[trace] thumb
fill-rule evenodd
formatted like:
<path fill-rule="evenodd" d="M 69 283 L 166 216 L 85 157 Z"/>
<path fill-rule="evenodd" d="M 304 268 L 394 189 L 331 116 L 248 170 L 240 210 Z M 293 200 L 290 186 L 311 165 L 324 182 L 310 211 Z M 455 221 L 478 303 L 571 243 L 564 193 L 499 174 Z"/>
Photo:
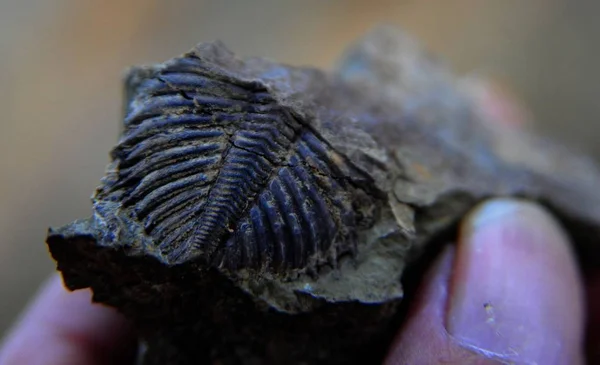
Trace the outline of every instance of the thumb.
<path fill-rule="evenodd" d="M 540 207 L 531 203 L 506 199 L 498 199 L 483 204 L 467 217 L 462 226 L 460 239 L 456 250 L 448 249 L 426 278 L 410 316 L 390 352 L 387 364 L 498 364 L 502 363 L 521 364 L 583 364 L 583 290 L 569 243 L 564 233 L 550 215 Z"/>

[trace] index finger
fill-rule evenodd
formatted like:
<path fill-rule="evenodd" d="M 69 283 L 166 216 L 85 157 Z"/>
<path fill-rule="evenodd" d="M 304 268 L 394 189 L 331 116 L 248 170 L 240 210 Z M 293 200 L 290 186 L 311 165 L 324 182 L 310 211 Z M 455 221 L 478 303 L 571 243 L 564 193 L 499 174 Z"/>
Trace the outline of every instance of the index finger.
<path fill-rule="evenodd" d="M 92 303 L 90 290 L 81 290 L 74 292 L 68 292 L 57 274 L 47 281 L 14 328 L 8 334 L 0 350 L 0 365 L 18 365 L 22 364 L 41 365 L 69 364 L 92 365 L 131 363 L 135 355 L 135 337 L 127 321 L 113 309 Z"/>

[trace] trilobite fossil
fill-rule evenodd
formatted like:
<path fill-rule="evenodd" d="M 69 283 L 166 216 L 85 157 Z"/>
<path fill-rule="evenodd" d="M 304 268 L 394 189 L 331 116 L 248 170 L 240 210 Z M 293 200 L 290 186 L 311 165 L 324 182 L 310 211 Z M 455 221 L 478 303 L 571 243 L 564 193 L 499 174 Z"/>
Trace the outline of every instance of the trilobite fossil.
<path fill-rule="evenodd" d="M 370 177 L 332 147 L 310 122 L 287 107 L 280 105 L 260 81 L 242 80 L 195 51 L 170 61 L 158 68 L 133 71 L 129 79 L 130 98 L 123 136 L 112 153 L 114 162 L 95 198 L 97 215 L 108 221 L 113 220 L 115 202 L 120 205 L 119 214 L 128 217 L 130 225 L 141 225 L 147 238 L 148 251 L 167 263 L 174 264 L 197 257 L 211 264 L 235 270 L 242 267 L 261 268 L 280 271 L 291 268 L 302 268 L 334 257 L 355 246 L 355 228 L 372 217 L 358 217 L 353 206 L 355 199 L 367 204 Z M 220 45 L 213 45 L 221 52 L 227 53 Z"/>
<path fill-rule="evenodd" d="M 540 201 L 552 209 L 575 236 L 582 267 L 600 266 L 596 240 L 600 223 L 599 171 L 590 161 L 526 133 L 515 134 L 486 124 L 459 82 L 436 59 L 422 51 L 412 39 L 394 30 L 384 29 L 374 32 L 348 51 L 336 70 L 328 74 L 312 69 L 286 66 L 262 59 L 239 59 L 219 42 L 201 44 L 187 53 L 157 66 L 133 67 L 126 78 L 124 129 L 106 173 L 93 198 L 93 216 L 50 231 L 47 242 L 69 289 L 92 288 L 95 300 L 116 307 L 134 322 L 142 341 L 141 362 L 145 364 L 242 363 L 289 364 L 302 363 L 337 364 L 372 362 L 382 357 L 396 328 L 404 293 L 402 284 L 417 280 L 404 269 L 438 242 L 452 240 L 453 228 L 467 210 L 487 196 L 517 195 Z"/>

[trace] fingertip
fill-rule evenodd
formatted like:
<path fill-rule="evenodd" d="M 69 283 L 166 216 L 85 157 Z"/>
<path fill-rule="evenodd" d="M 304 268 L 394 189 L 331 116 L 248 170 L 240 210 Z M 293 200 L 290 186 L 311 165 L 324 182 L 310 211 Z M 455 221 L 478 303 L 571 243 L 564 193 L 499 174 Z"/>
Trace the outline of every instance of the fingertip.
<path fill-rule="evenodd" d="M 482 204 L 466 218 L 462 227 L 452 282 L 446 326 L 450 334 L 462 345 L 476 352 L 505 361 L 551 364 L 578 364 L 582 358 L 583 328 L 583 292 L 576 264 L 566 235 L 556 220 L 542 207 L 533 203 L 514 199 L 495 199 Z"/>
<path fill-rule="evenodd" d="M 425 278 L 418 294 L 411 302 L 412 310 L 389 352 L 386 364 L 498 364 L 502 363 L 529 364 L 583 364 L 583 292 L 577 268 L 566 236 L 552 216 L 541 207 L 524 201 L 501 199 L 484 203 L 465 219 L 456 249 L 447 249 Z"/>
<path fill-rule="evenodd" d="M 531 112 L 519 99 L 510 87 L 498 80 L 494 80 L 488 77 L 481 75 L 472 75 L 463 80 L 462 84 L 464 89 L 474 102 L 475 111 L 479 114 L 481 121 L 493 127 L 497 127 L 517 131 L 528 125 L 532 120 Z"/>

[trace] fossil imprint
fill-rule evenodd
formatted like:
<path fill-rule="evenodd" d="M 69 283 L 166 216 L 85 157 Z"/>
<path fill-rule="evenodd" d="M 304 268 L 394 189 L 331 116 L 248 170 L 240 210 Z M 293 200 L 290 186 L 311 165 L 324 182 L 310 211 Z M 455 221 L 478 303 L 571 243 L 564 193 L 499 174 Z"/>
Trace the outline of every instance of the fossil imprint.
<path fill-rule="evenodd" d="M 261 82 L 242 80 L 193 52 L 153 69 L 144 69 L 132 72 L 130 108 L 125 118 L 125 134 L 112 154 L 115 161 L 95 199 L 99 214 L 113 214 L 110 202 L 118 202 L 133 224 L 141 224 L 145 233 L 151 240 L 149 252 L 155 253 L 160 260 L 172 264 L 198 257 L 211 264 L 235 270 L 242 267 L 265 268 L 276 270 L 305 267 L 338 254 L 337 249 L 354 246 L 356 227 L 372 217 L 357 217 L 352 203 L 359 194 L 368 201 L 365 191 L 372 184 L 369 175 L 358 169 L 322 137 L 311 123 L 277 102 Z M 227 52 L 221 45 L 212 45 L 220 52 Z"/>
<path fill-rule="evenodd" d="M 371 33 L 347 52 L 336 70 L 328 74 L 309 68 L 291 67 L 260 59 L 239 59 L 219 42 L 201 44 L 185 54 L 159 65 L 132 68 L 126 79 L 126 109 L 123 134 L 111 154 L 112 161 L 93 199 L 93 216 L 50 231 L 47 242 L 69 289 L 92 288 L 94 300 L 116 307 L 135 323 L 142 341 L 141 364 L 247 363 L 251 364 L 356 363 L 382 356 L 393 333 L 404 293 L 402 283 L 412 279 L 404 276 L 408 265 L 449 234 L 465 212 L 486 197 L 511 195 L 538 200 L 553 210 L 572 234 L 582 267 L 600 267 L 600 251 L 594 240 L 600 236 L 600 172 L 590 161 L 536 136 L 486 124 L 457 78 L 400 31 L 384 28 Z"/>

